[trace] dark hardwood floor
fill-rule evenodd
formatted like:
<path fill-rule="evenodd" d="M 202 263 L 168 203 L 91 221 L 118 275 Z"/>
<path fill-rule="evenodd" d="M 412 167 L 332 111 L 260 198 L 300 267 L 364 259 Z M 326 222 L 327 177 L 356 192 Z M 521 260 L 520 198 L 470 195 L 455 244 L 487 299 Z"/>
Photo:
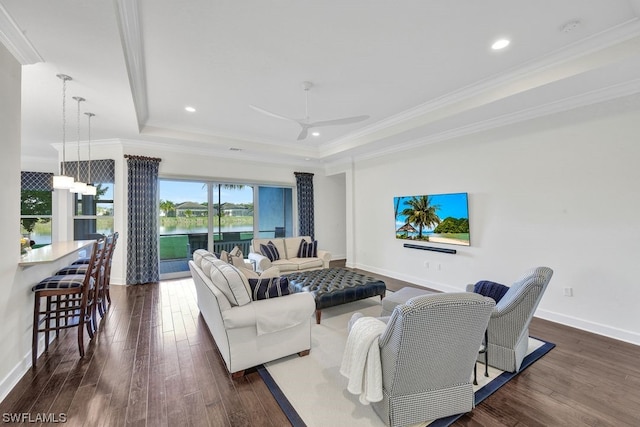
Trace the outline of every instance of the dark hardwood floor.
<path fill-rule="evenodd" d="M 37 369 L 29 371 L 0 405 L 4 424 L 8 415 L 26 413 L 35 421 L 44 414 L 48 416 L 63 414 L 69 426 L 118 426 L 122 425 L 157 426 L 193 425 L 210 426 L 286 426 L 290 424 L 255 370 L 237 380 L 231 380 L 197 308 L 194 287 L 190 278 L 132 287 L 112 286 L 113 304 L 102 322 L 97 337 L 87 345 L 86 356 L 80 360 L 73 330 L 65 331 L 38 360 Z M 640 347 L 535 318 L 530 329 L 531 335 L 556 343 L 557 347 L 494 394 L 454 425 L 463 426 L 640 426 Z M 383 278 L 392 291 L 411 284 L 389 278 Z"/>

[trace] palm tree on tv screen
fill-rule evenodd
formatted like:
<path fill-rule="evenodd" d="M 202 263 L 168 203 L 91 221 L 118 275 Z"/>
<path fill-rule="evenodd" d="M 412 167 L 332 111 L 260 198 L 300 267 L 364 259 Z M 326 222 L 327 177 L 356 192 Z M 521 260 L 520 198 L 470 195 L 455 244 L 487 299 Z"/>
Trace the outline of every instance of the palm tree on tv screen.
<path fill-rule="evenodd" d="M 423 239 L 423 228 L 428 228 L 440 224 L 441 220 L 437 214 L 437 210 L 441 207 L 438 205 L 432 205 L 429 196 L 425 195 L 420 196 L 414 196 L 406 202 L 409 206 L 402 211 L 401 214 L 406 217 L 406 222 L 414 225 L 418 230 L 418 239 Z"/>

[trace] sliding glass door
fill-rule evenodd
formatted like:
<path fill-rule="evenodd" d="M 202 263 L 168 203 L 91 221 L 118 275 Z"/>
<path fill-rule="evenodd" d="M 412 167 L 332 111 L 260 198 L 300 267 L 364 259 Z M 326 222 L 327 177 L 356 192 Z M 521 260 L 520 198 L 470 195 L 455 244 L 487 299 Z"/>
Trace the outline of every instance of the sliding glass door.
<path fill-rule="evenodd" d="M 160 265 L 161 279 L 183 277 L 189 274 L 188 263 L 196 249 L 204 249 L 218 254 L 223 251 L 230 251 L 237 245 L 247 257 L 249 251 L 250 243 L 254 236 L 269 238 L 293 236 L 292 198 L 293 192 L 292 187 L 270 186 L 259 186 L 247 183 L 226 183 L 222 182 L 161 179 L 159 183 Z"/>
<path fill-rule="evenodd" d="M 192 258 L 192 252 L 200 248 L 207 249 L 211 233 L 210 195 L 208 182 L 170 180 L 160 179 L 159 184 L 159 210 L 160 214 L 159 223 L 159 257 L 161 278 L 180 277 L 189 271 L 188 266 L 188 260 Z"/>
<path fill-rule="evenodd" d="M 284 237 L 289 237 L 293 236 L 292 199 L 292 188 L 280 187 L 260 186 L 258 189 L 258 214 L 259 238 Z"/>

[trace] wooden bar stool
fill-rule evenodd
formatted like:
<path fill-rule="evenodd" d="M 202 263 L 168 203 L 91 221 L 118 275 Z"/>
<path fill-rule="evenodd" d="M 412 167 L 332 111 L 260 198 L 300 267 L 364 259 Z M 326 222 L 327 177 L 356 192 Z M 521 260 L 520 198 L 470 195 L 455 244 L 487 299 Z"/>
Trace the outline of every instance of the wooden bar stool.
<path fill-rule="evenodd" d="M 80 357 L 84 357 L 84 326 L 92 339 L 95 329 L 96 290 L 99 283 L 101 270 L 105 252 L 105 240 L 101 239 L 93 244 L 89 266 L 84 274 L 62 275 L 55 275 L 42 280 L 32 288 L 34 292 L 34 308 L 32 346 L 32 368 L 35 369 L 38 352 L 38 334 L 43 331 L 45 335 L 45 351 L 49 350 L 49 332 L 54 331 L 58 337 L 60 329 L 77 327 L 78 333 L 78 344 Z M 46 298 L 46 304 L 43 311 L 41 307 L 41 298 Z"/>
<path fill-rule="evenodd" d="M 99 286 L 97 288 L 97 300 L 96 304 L 98 312 L 102 318 L 107 309 L 107 303 L 111 304 L 109 289 L 111 268 L 114 250 L 119 234 L 120 233 L 116 232 L 106 237 L 106 245 Z M 68 266 L 61 269 L 56 272 L 56 275 L 61 275 L 84 274 L 88 268 L 88 264 L 78 262 L 84 259 L 80 259 Z M 97 328 L 97 325 L 93 325 Z"/>

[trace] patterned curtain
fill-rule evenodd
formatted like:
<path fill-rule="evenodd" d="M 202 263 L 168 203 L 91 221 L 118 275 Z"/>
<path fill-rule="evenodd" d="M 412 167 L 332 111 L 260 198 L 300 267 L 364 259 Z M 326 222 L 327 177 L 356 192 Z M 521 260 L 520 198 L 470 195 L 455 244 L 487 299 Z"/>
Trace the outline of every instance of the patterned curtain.
<path fill-rule="evenodd" d="M 298 207 L 299 229 L 299 236 L 310 236 L 314 240 L 314 202 L 313 179 L 314 174 L 310 173 L 294 172 L 297 183 Z"/>
<path fill-rule="evenodd" d="M 130 285 L 141 284 L 159 281 L 158 230 L 158 174 L 160 159 L 137 156 L 130 156 L 126 155 L 128 167 L 128 228 L 126 284 Z"/>
<path fill-rule="evenodd" d="M 52 173 L 21 171 L 21 190 L 26 191 L 53 191 L 52 180 L 53 182 L 53 173 Z"/>
<path fill-rule="evenodd" d="M 75 180 L 78 176 L 78 165 L 80 170 L 79 175 L 80 181 L 93 184 L 98 183 L 115 183 L 115 160 L 111 159 L 103 159 L 101 160 L 81 161 L 64 162 L 64 167 L 67 175 L 72 176 Z"/>

